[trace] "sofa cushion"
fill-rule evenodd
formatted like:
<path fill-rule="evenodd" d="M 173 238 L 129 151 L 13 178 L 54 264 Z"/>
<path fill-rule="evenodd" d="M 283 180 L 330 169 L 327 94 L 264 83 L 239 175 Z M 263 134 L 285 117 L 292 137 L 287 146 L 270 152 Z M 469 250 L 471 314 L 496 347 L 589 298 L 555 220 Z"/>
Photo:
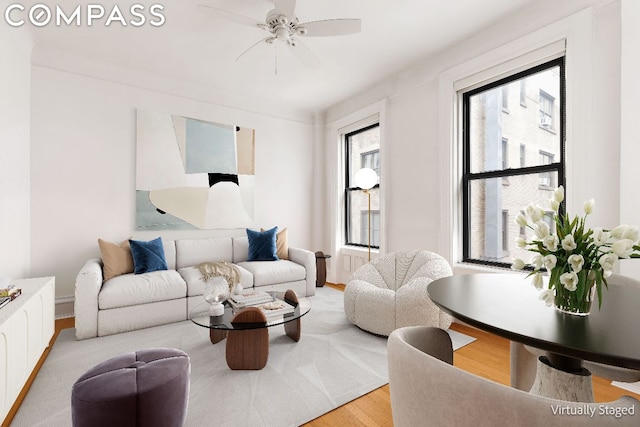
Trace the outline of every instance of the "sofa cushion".
<path fill-rule="evenodd" d="M 209 238 L 207 239 L 184 239 L 176 240 L 176 266 L 178 270 L 182 268 L 198 265 L 203 262 L 227 261 L 232 262 L 233 252 L 232 242 L 231 238 Z"/>
<path fill-rule="evenodd" d="M 280 260 L 271 262 L 259 261 L 248 261 L 237 264 L 247 270 L 253 275 L 254 281 L 254 287 L 258 287 L 295 281 L 305 280 L 306 276 L 306 271 L 304 267 L 289 260 Z"/>
<path fill-rule="evenodd" d="M 277 255 L 279 259 L 288 260 L 288 239 L 287 228 L 284 228 L 276 234 Z"/>
<path fill-rule="evenodd" d="M 138 305 L 186 297 L 186 283 L 177 271 L 173 270 L 163 270 L 141 274 L 127 274 L 115 277 L 103 283 L 102 288 L 98 297 L 99 310 Z"/>
<path fill-rule="evenodd" d="M 276 233 L 276 254 L 279 259 L 288 259 L 288 239 L 287 228 L 284 228 Z M 261 231 L 265 231 L 265 230 L 261 228 Z"/>
<path fill-rule="evenodd" d="M 128 239 L 118 244 L 98 239 L 103 265 L 103 274 L 104 280 L 108 280 L 114 277 L 124 274 L 133 273 L 134 269 L 133 259 Z"/>
<path fill-rule="evenodd" d="M 248 261 L 273 261 L 278 260 L 277 254 L 276 239 L 277 227 L 261 232 L 248 229 L 246 231 L 249 243 Z"/>
<path fill-rule="evenodd" d="M 233 251 L 233 263 L 237 264 L 241 262 L 247 261 L 249 244 L 247 235 L 239 237 L 232 237 Z"/>
<path fill-rule="evenodd" d="M 167 268 L 172 270 L 176 270 L 176 252 L 175 241 L 169 240 L 163 238 L 162 240 Z"/>
<path fill-rule="evenodd" d="M 203 295 L 204 291 L 204 282 L 202 279 L 202 274 L 197 266 L 180 268 L 178 271 L 186 283 L 187 287 L 187 296 L 192 296 Z M 253 287 L 253 275 L 245 269 L 236 265 L 240 273 L 240 283 L 244 289 Z"/>
<path fill-rule="evenodd" d="M 134 268 L 134 274 L 140 274 L 162 270 L 167 270 L 167 265 L 164 253 L 162 239 L 159 237 L 150 241 L 139 241 L 130 239 L 129 241 L 133 258 Z"/>

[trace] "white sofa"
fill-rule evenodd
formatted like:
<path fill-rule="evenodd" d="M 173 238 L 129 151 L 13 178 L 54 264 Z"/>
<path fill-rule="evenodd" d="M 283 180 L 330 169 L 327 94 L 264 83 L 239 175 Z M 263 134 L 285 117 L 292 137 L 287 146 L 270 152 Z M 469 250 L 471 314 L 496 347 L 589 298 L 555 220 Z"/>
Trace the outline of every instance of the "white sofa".
<path fill-rule="evenodd" d="M 162 240 L 168 270 L 158 271 L 141 274 L 125 274 L 103 281 L 103 262 L 98 258 L 88 260 L 77 276 L 75 286 L 75 317 L 76 339 L 83 339 L 108 335 L 186 320 L 190 311 L 203 301 L 204 282 L 197 265 L 203 262 L 228 261 L 238 266 L 241 273 L 241 283 L 244 289 L 281 290 L 293 289 L 301 298 L 315 295 L 316 277 L 316 263 L 315 254 L 308 250 L 289 247 L 288 260 L 266 261 L 247 261 L 249 245 L 247 237 L 242 237 Z"/>

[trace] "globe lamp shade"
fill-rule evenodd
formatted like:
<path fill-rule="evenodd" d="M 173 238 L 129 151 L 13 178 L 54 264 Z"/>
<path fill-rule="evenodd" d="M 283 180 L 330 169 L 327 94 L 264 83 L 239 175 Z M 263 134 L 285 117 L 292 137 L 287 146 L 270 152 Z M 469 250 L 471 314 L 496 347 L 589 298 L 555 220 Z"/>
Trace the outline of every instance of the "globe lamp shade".
<path fill-rule="evenodd" d="M 369 168 L 362 168 L 356 172 L 354 177 L 355 183 L 360 189 L 367 190 L 373 188 L 377 183 L 378 178 L 377 174 L 373 169 Z"/>

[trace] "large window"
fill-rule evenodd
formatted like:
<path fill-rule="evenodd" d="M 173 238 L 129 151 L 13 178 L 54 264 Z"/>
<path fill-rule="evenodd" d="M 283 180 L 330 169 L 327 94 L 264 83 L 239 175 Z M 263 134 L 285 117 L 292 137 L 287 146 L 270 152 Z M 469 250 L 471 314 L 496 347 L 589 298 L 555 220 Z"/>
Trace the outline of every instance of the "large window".
<path fill-rule="evenodd" d="M 373 210 L 370 212 L 365 210 L 361 212 L 360 225 L 360 236 L 365 236 L 366 239 L 371 238 L 371 243 L 372 247 L 379 247 L 380 243 L 380 212 L 377 210 Z M 368 232 L 372 232 L 370 236 L 368 236 Z M 371 227 L 368 226 L 370 222 Z"/>
<path fill-rule="evenodd" d="M 515 236 L 529 237 L 530 230 L 519 227 L 515 222 L 515 218 L 522 208 L 532 203 L 547 207 L 554 188 L 565 182 L 564 163 L 564 96 L 565 84 L 564 57 L 554 60 L 463 93 L 463 190 L 463 260 L 467 262 L 508 267 L 514 257 L 527 258 L 527 251 L 515 246 Z M 506 86 L 514 84 L 521 89 L 521 102 L 505 113 L 503 102 Z M 540 154 L 527 156 L 527 152 Z M 538 109 L 533 105 L 539 102 Z"/>
<path fill-rule="evenodd" d="M 554 179 L 555 175 L 551 172 L 547 172 L 545 173 L 540 173 L 539 176 L 540 180 L 539 184 L 541 188 L 555 188 L 555 183 Z M 551 153 L 540 150 L 540 164 L 544 165 L 553 164 L 554 162 L 555 154 Z"/>
<path fill-rule="evenodd" d="M 369 168 L 373 169 L 379 176 L 380 172 L 380 153 L 378 148 L 374 150 L 370 151 L 361 154 L 361 163 L 362 167 Z"/>
<path fill-rule="evenodd" d="M 549 130 L 553 129 L 554 105 L 555 101 L 554 97 L 549 94 L 544 90 L 540 89 L 539 98 L 539 114 L 540 126 L 545 129 Z"/>
<path fill-rule="evenodd" d="M 370 244 L 372 248 L 380 248 L 380 184 L 379 180 L 380 174 L 380 130 L 379 123 L 345 134 L 345 170 L 346 174 L 345 183 L 345 237 L 347 245 L 360 246 L 366 247 Z M 378 181 L 375 186 L 366 192 L 359 188 L 355 182 L 355 173 L 362 168 L 369 168 L 374 170 L 378 176 Z"/>

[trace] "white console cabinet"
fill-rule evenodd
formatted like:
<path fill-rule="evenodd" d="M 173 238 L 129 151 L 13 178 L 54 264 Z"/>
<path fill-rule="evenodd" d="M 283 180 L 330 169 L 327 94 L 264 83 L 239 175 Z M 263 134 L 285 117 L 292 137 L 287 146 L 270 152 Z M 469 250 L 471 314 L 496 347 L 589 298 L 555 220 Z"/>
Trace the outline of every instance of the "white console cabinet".
<path fill-rule="evenodd" d="M 0 309 L 0 420 L 4 420 L 46 348 L 48 347 L 55 330 L 55 277 L 49 277 L 15 280 L 11 283 L 22 289 L 22 294 L 12 302 Z"/>

